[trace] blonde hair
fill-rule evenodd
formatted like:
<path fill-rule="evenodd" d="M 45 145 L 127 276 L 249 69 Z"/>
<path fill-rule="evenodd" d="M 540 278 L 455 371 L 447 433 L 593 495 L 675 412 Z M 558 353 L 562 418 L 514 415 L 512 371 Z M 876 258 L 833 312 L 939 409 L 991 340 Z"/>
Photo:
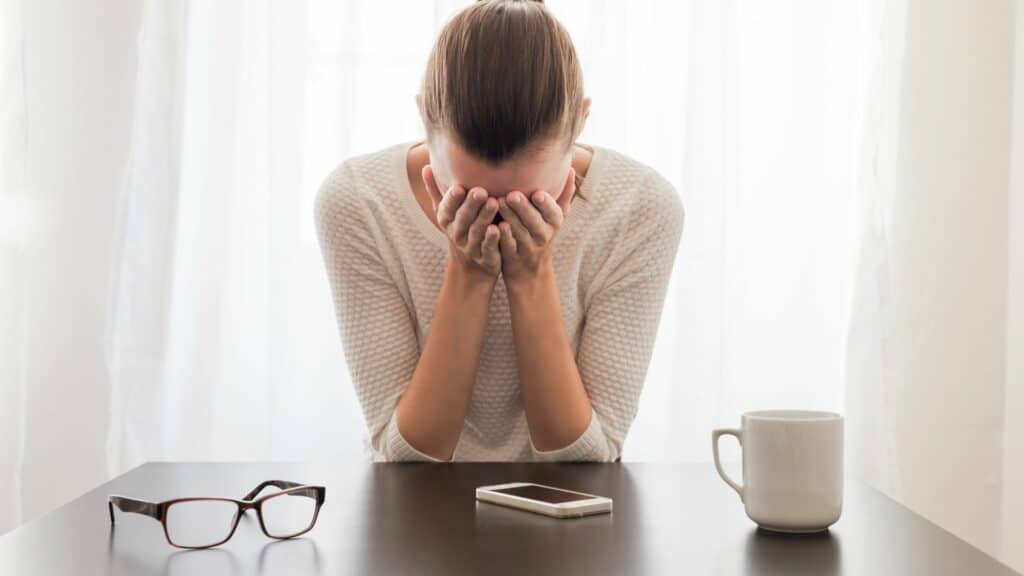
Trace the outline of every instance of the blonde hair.
<path fill-rule="evenodd" d="M 431 52 L 422 84 L 422 108 L 428 139 L 435 130 L 445 130 L 467 153 L 495 165 L 523 151 L 538 149 L 554 140 L 569 150 L 583 127 L 583 75 L 570 35 L 540 0 L 481 0 L 461 10 L 444 26 Z"/>

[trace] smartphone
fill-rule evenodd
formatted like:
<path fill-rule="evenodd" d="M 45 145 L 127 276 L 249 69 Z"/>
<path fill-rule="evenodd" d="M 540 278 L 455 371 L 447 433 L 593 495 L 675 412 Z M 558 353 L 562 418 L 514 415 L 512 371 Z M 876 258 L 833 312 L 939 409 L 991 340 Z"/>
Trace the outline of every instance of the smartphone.
<path fill-rule="evenodd" d="M 476 488 L 476 500 L 483 501 L 559 518 L 570 518 L 612 512 L 612 499 L 604 497 L 532 483 L 516 482 L 497 485 L 485 486 Z"/>

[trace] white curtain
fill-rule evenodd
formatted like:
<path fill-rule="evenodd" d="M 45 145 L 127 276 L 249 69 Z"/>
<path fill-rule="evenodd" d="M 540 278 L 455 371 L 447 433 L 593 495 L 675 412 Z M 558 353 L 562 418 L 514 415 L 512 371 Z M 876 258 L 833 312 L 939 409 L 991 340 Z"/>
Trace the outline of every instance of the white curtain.
<path fill-rule="evenodd" d="M 844 350 L 851 268 L 858 228 L 854 219 L 863 107 L 877 40 L 877 2 L 777 2 L 695 1 L 683 3 L 608 3 L 602 25 L 569 27 L 584 32 L 582 47 L 596 109 L 588 136 L 620 146 L 664 172 L 680 192 L 689 215 L 637 421 L 625 446 L 624 459 L 707 460 L 711 427 L 737 424 L 743 410 L 782 407 L 836 410 L 842 409 Z"/>
<path fill-rule="evenodd" d="M 312 222 L 312 199 L 322 178 L 343 158 L 422 135 L 413 100 L 429 50 L 441 24 L 466 1 L 287 0 L 247 1 L 93 0 L 76 4 L 69 16 L 59 0 L 4 0 L 0 43 L 3 163 L 0 167 L 0 386 L 0 532 L 146 460 L 278 460 L 362 458 L 363 422 L 348 378 Z M 931 421 L 909 403 L 885 406 L 890 391 L 914 391 L 892 373 L 912 364 L 901 355 L 931 353 L 891 347 L 892 307 L 919 286 L 886 284 L 897 269 L 912 272 L 935 253 L 909 235 L 894 243 L 892 232 L 913 229 L 891 209 L 927 200 L 927 194 L 900 199 L 909 154 L 949 134 L 922 132 L 904 144 L 907 73 L 951 56 L 925 41 L 915 67 L 904 68 L 903 47 L 963 15 L 970 0 L 942 4 L 946 19 L 936 22 L 925 1 L 757 0 L 548 0 L 548 5 L 570 30 L 582 59 L 593 112 L 580 140 L 618 149 L 653 166 L 675 184 L 687 209 L 687 221 L 637 419 L 625 445 L 624 460 L 707 461 L 711 427 L 736 424 L 744 409 L 781 406 L 842 410 L 850 415 L 854 470 L 906 501 L 933 461 L 897 460 L 926 442 L 904 444 L 910 423 Z M 989 19 L 973 20 L 972 41 L 1013 8 L 1008 1 L 987 3 Z M 970 522 L 953 515 L 937 519 L 973 537 Z M 967 132 L 964 148 L 983 147 L 993 135 Z M 77 314 L 68 324 L 61 302 Z"/>
<path fill-rule="evenodd" d="M 340 158 L 420 135 L 413 98 L 436 29 L 460 3 L 407 3 L 396 20 L 391 2 L 262 2 L 150 2 L 143 13 L 131 158 L 122 201 L 108 344 L 113 389 L 109 468 L 111 475 L 146 459 L 306 458 L 328 454 L 350 455 L 360 448 L 361 423 L 343 364 L 309 216 L 317 183 Z M 764 405 L 840 409 L 843 390 L 843 352 L 854 226 L 850 217 L 856 183 L 861 117 L 872 40 L 870 3 L 792 1 L 768 4 L 693 0 L 689 2 L 551 2 L 551 7 L 571 30 L 582 58 L 594 110 L 582 140 L 613 146 L 655 166 L 678 186 L 690 215 L 639 417 L 624 452 L 627 459 L 707 459 L 707 432 L 713 425 L 735 422 L 742 410 Z"/>
<path fill-rule="evenodd" d="M 76 416 L 103 427 L 104 462 L 84 477 L 113 476 L 147 460 L 360 458 L 364 426 L 346 372 L 311 218 L 313 197 L 320 181 L 342 158 L 422 134 L 413 100 L 430 47 L 443 21 L 466 2 L 287 0 L 252 3 L 149 0 L 123 21 L 121 34 L 131 40 L 131 107 L 105 113 L 125 121 L 123 155 L 109 161 L 121 178 L 109 181 L 109 203 L 89 206 L 110 215 L 107 268 L 88 270 L 104 315 L 87 335 L 101 346 L 107 411 Z M 857 223 L 850 215 L 856 189 L 862 108 L 876 35 L 872 2 L 789 0 L 771 3 L 719 0 L 602 2 L 552 0 L 549 5 L 575 38 L 594 105 L 583 141 L 614 147 L 654 166 L 678 187 L 689 216 L 641 406 L 625 450 L 626 460 L 708 460 L 708 429 L 735 422 L 744 409 L 773 406 L 841 409 L 847 305 Z M 17 480 L 32 472 L 5 454 L 6 478 Z M 30 400 L 11 402 L 13 417 L 44 412 Z M 108 0 L 82 19 L 110 10 L 131 11 L 130 4 Z M 20 436 L 15 424 L 12 447 L 31 446 L 32 429 Z M 38 497 L 27 515 L 57 503 Z M 67 477 L 65 494 L 89 487 Z M 37 387 L 30 377 L 11 380 Z M 4 300 L 17 313 L 18 299 Z"/>

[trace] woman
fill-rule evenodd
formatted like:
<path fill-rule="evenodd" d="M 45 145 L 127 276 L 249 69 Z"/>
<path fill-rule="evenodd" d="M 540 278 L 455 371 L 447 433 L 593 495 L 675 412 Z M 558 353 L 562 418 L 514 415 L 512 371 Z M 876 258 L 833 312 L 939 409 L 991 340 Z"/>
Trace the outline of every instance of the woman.
<path fill-rule="evenodd" d="M 346 160 L 327 177 L 316 198 L 315 215 L 348 366 L 365 416 L 375 460 L 616 461 L 635 414 L 683 224 L 683 207 L 672 186 L 652 169 L 614 150 L 575 143 L 589 112 L 590 98 L 584 98 L 581 70 L 569 35 L 540 1 L 488 0 L 469 5 L 445 25 L 432 51 L 417 102 L 426 128 L 426 141 L 403 143 Z"/>

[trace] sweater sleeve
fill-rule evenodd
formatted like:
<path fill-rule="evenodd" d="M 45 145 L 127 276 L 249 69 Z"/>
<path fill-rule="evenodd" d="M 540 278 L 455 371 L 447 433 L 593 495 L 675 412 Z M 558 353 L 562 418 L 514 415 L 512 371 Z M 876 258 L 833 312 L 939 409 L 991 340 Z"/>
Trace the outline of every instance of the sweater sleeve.
<path fill-rule="evenodd" d="M 394 410 L 399 398 L 412 378 L 420 353 L 413 320 L 375 241 L 380 236 L 369 197 L 364 199 L 344 164 L 325 180 L 318 193 L 314 205 L 314 217 L 321 250 L 327 272 L 345 357 L 353 384 L 365 418 L 373 451 L 388 460 L 440 461 L 411 446 L 399 431 Z"/>
<path fill-rule="evenodd" d="M 553 451 L 541 452 L 531 445 L 535 459 L 546 461 L 615 461 L 620 457 L 624 440 L 634 418 L 655 341 L 665 296 L 681 237 L 684 219 L 682 202 L 670 183 L 652 170 L 642 191 L 638 191 L 618 241 L 603 266 L 588 302 L 576 360 L 580 375 L 592 405 L 591 421 L 587 429 L 571 444 Z"/>

